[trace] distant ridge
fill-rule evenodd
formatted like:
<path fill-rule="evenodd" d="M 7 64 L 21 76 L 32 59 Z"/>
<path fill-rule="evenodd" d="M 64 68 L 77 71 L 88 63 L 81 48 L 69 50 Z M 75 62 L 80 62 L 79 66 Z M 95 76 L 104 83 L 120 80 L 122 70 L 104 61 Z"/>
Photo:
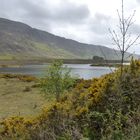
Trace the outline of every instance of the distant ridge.
<path fill-rule="evenodd" d="M 118 60 L 120 57 L 120 52 L 118 51 L 115 52 L 113 49 L 108 48 L 104 46 L 87 44 L 82 43 L 69 39 L 68 39 L 54 35 L 45 31 L 40 30 L 30 27 L 30 26 L 23 23 L 10 20 L 2 18 L 0 18 L 0 60 L 5 59 L 35 59 L 39 58 L 43 59 L 50 58 L 56 58 L 61 59 L 59 58 L 66 59 L 92 59 L 93 56 L 98 56 L 102 57 L 106 56 L 106 59 L 111 60 Z M 129 53 L 127 53 L 128 57 Z M 134 56 L 137 57 L 137 55 Z"/>

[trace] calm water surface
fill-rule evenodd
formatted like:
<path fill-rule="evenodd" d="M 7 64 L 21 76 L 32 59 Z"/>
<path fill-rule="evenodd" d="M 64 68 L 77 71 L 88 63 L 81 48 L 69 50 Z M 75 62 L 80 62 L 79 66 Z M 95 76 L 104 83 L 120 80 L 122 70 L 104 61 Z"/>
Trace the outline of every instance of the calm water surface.
<path fill-rule="evenodd" d="M 99 67 L 91 66 L 88 64 L 64 64 L 64 66 L 66 66 L 71 69 L 71 75 L 74 76 L 81 78 L 88 79 L 90 79 L 96 77 L 100 77 L 100 76 L 111 72 L 111 69 L 114 70 L 115 68 L 104 67 Z M 26 74 L 38 76 L 42 76 L 45 75 L 45 71 L 47 70 L 48 64 L 44 64 L 46 65 L 27 65 L 19 67 L 12 67 L 4 68 L 0 68 L 0 73 L 11 73 Z"/>

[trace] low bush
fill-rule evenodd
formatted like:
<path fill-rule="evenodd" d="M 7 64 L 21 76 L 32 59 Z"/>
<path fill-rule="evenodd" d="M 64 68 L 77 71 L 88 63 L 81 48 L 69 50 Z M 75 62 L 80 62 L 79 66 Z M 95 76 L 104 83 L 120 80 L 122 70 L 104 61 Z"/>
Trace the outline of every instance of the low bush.
<path fill-rule="evenodd" d="M 16 78 L 22 81 L 27 82 L 37 81 L 38 79 L 36 77 L 29 75 L 13 74 L 0 74 L 0 78 L 6 78 L 7 79 Z"/>

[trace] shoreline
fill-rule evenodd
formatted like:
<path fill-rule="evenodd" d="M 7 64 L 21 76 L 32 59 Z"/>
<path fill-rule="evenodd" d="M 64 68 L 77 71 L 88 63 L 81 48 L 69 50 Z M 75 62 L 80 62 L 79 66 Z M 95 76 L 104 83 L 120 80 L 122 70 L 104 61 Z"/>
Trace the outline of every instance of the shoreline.
<path fill-rule="evenodd" d="M 120 61 L 118 60 L 109 60 L 101 62 L 95 61 L 94 61 L 91 59 L 45 59 L 43 60 L 0 60 L 0 68 L 15 67 L 21 67 L 25 65 L 41 65 L 49 63 L 51 63 L 56 60 L 60 60 L 65 64 L 89 64 L 91 66 L 101 66 L 108 67 L 106 66 L 111 67 L 116 67 L 120 66 Z M 125 63 L 129 63 L 129 61 L 125 61 Z"/>

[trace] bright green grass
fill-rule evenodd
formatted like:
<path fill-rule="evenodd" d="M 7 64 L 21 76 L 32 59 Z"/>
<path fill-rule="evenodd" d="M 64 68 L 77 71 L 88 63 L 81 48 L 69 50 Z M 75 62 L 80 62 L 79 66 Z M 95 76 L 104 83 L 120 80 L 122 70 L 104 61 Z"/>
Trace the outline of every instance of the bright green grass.
<path fill-rule="evenodd" d="M 39 50 L 39 52 L 42 52 L 42 54 L 47 55 L 48 58 L 77 58 L 77 56 L 63 49 L 56 47 L 56 49 L 52 48 L 52 47 L 42 43 L 38 43 L 34 42 L 35 46 L 35 48 Z"/>
<path fill-rule="evenodd" d="M 9 54 L 4 54 L 6 55 L 0 55 L 0 60 L 13 60 L 14 58 L 14 56 Z"/>

